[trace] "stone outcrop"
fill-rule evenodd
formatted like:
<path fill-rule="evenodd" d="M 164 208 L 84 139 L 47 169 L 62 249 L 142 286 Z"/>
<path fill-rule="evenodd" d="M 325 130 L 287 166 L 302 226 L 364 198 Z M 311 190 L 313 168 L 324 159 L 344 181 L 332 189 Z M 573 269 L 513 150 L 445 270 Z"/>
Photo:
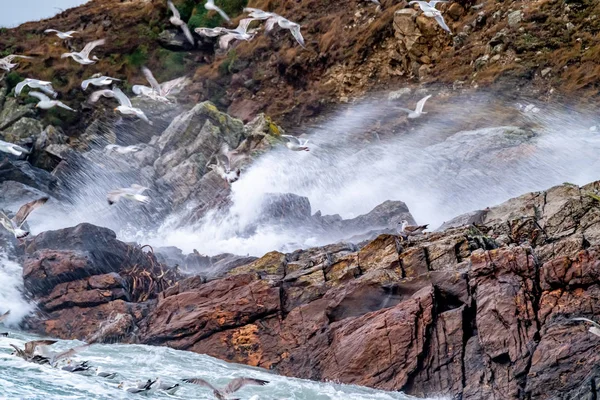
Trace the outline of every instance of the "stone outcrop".
<path fill-rule="evenodd" d="M 448 394 L 467 399 L 506 399 L 593 398 L 599 359 L 595 339 L 584 326 L 569 319 L 576 316 L 595 317 L 600 291 L 597 281 L 600 274 L 600 217 L 598 196 L 600 181 L 582 187 L 566 184 L 541 192 L 527 194 L 486 210 L 473 225 L 459 226 L 407 241 L 386 233 L 359 246 L 342 243 L 285 254 L 273 251 L 262 258 L 222 270 L 213 278 L 170 275 L 166 284 L 157 259 L 137 248 L 118 242 L 110 231 L 88 225 L 42 234 L 26 242 L 24 277 L 26 285 L 44 313 L 28 322 L 38 331 L 55 336 L 100 341 L 118 340 L 161 345 L 208 354 L 226 360 L 270 369 L 286 375 L 356 384 L 419 395 Z"/>

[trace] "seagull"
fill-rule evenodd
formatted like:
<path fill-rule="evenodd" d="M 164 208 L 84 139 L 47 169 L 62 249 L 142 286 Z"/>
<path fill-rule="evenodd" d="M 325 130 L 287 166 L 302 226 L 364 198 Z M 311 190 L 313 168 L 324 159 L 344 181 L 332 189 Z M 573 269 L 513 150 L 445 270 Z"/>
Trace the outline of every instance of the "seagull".
<path fill-rule="evenodd" d="M 20 156 L 23 154 L 31 154 L 31 152 L 22 147 L 12 143 L 7 142 L 0 140 L 0 151 L 3 152 L 12 154 L 16 156 Z"/>
<path fill-rule="evenodd" d="M 19 65 L 16 63 L 12 63 L 12 62 L 15 58 L 32 59 L 33 57 L 26 56 L 20 55 L 9 55 L 5 57 L 0 59 L 0 69 L 2 69 L 8 72 L 10 72 L 10 70 Z"/>
<path fill-rule="evenodd" d="M 110 144 L 104 148 L 110 152 L 115 152 L 119 154 L 128 154 L 140 151 L 142 150 L 142 147 L 141 147 L 137 145 L 124 146 L 120 146 L 115 144 Z"/>
<path fill-rule="evenodd" d="M 84 362 L 73 364 L 69 364 L 62 367 L 61 369 L 68 372 L 75 373 L 89 373 L 89 372 L 91 368 L 88 364 L 88 361 L 82 361 Z"/>
<path fill-rule="evenodd" d="M 414 119 L 418 118 L 423 114 L 427 114 L 427 113 L 423 111 L 423 109 L 425 102 L 433 95 L 429 95 L 425 97 L 418 101 L 416 107 L 414 111 L 406 108 L 399 108 L 399 109 L 408 113 L 408 118 L 410 119 Z"/>
<path fill-rule="evenodd" d="M 211 37 L 215 37 L 226 34 L 231 30 L 223 27 L 208 28 L 204 27 L 200 27 L 194 29 L 196 33 L 202 36 Z"/>
<path fill-rule="evenodd" d="M 265 20 L 274 17 L 278 17 L 278 14 L 273 13 L 264 11 L 260 9 L 247 7 L 243 9 L 243 12 L 245 12 L 249 13 L 249 17 L 259 20 Z"/>
<path fill-rule="evenodd" d="M 42 197 L 42 198 L 32 201 L 20 207 L 16 214 L 14 218 L 10 219 L 2 212 L 0 210 L 0 225 L 1 225 L 10 232 L 14 234 L 17 239 L 21 239 L 29 235 L 28 231 L 21 229 L 26 219 L 32 211 L 46 203 L 50 199 L 47 197 Z"/>
<path fill-rule="evenodd" d="M 50 360 L 46 357 L 34 354 L 38 347 L 51 345 L 57 342 L 56 340 L 37 340 L 35 341 L 30 341 L 25 343 L 24 349 L 21 349 L 13 344 L 9 345 L 15 349 L 15 351 L 13 354 L 27 361 L 36 363 L 41 364 L 49 364 Z"/>
<path fill-rule="evenodd" d="M 597 323 L 592 320 L 582 317 L 576 317 L 578 318 L 573 318 L 570 320 L 575 321 L 580 321 L 587 322 L 593 325 L 587 330 L 591 333 L 597 336 L 600 336 L 600 324 Z"/>
<path fill-rule="evenodd" d="M 40 355 L 49 359 L 51 365 L 56 366 L 60 360 L 67 359 L 84 350 L 92 344 L 85 344 L 80 346 L 74 347 L 64 351 L 58 352 L 52 352 L 48 350 L 45 346 L 40 348 Z M 85 362 L 81 364 L 87 364 Z"/>
<path fill-rule="evenodd" d="M 148 380 L 147 382 L 142 385 L 138 385 L 129 387 L 125 387 L 125 383 L 121 382 L 118 386 L 119 389 L 122 389 L 130 393 L 141 393 L 150 391 L 151 387 L 154 383 L 155 381 Z"/>
<path fill-rule="evenodd" d="M 160 390 L 172 395 L 176 393 L 179 389 L 180 388 L 180 384 L 179 383 L 173 384 L 169 384 L 162 382 L 160 378 L 156 378 L 156 379 L 151 385 L 149 392 L 150 393 Z"/>
<path fill-rule="evenodd" d="M 277 23 L 281 29 L 288 29 L 299 44 L 303 47 L 305 47 L 305 43 L 300 31 L 300 25 L 285 18 L 276 14 L 268 19 L 265 24 L 265 31 L 267 32 L 273 29 L 274 25 Z"/>
<path fill-rule="evenodd" d="M 152 123 L 141 109 L 133 107 L 131 102 L 129 98 L 117 87 L 113 86 L 112 90 L 110 89 L 106 89 L 93 92 L 90 96 L 89 100 L 93 103 L 98 101 L 100 97 L 115 98 L 119 101 L 120 105 L 113 110 L 118 111 L 122 114 L 127 115 L 134 115 L 152 125 Z"/>
<path fill-rule="evenodd" d="M 53 29 L 47 29 L 43 32 L 46 33 L 56 33 L 56 37 L 57 36 L 61 39 L 69 39 L 74 37 L 72 36 L 74 33 L 78 33 L 78 31 L 71 31 L 63 32 Z"/>
<path fill-rule="evenodd" d="M 408 225 L 408 221 L 404 220 L 403 220 L 398 223 L 398 225 L 400 225 L 398 232 L 403 237 L 407 238 L 410 236 L 414 236 L 421 235 L 425 229 L 427 229 L 428 225 L 429 224 L 417 226 L 412 225 Z"/>
<path fill-rule="evenodd" d="M 137 184 L 133 184 L 128 188 L 121 188 L 113 190 L 108 193 L 107 198 L 109 205 L 112 205 L 116 203 L 122 198 L 129 200 L 134 200 L 146 204 L 150 202 L 150 197 L 142 195 L 148 188 Z"/>
<path fill-rule="evenodd" d="M 308 140 L 306 140 L 302 142 L 297 138 L 293 136 L 289 135 L 280 135 L 288 141 L 284 145 L 289 149 L 293 151 L 309 151 L 309 148 L 307 146 Z"/>
<path fill-rule="evenodd" d="M 176 78 L 170 81 L 159 84 L 153 75 L 150 69 L 144 66 L 142 67 L 142 71 L 147 81 L 151 84 L 151 88 L 143 85 L 135 85 L 131 88 L 135 95 L 139 95 L 146 96 L 156 100 L 160 100 L 168 102 L 167 96 L 171 93 L 171 91 L 185 80 L 185 77 Z"/>
<path fill-rule="evenodd" d="M 102 378 L 108 379 L 109 380 L 114 379 L 117 375 L 117 373 L 111 373 L 102 371 L 100 367 L 97 367 L 96 370 L 96 375 Z"/>
<path fill-rule="evenodd" d="M 38 98 L 40 101 L 36 104 L 36 108 L 47 109 L 52 108 L 56 106 L 75 112 L 77 111 L 58 100 L 53 100 L 44 94 L 40 92 L 34 91 L 30 91 L 27 95 Z"/>
<path fill-rule="evenodd" d="M 232 157 L 237 153 L 230 151 L 228 146 L 225 142 L 221 148 L 219 152 L 209 159 L 209 163 L 211 162 L 213 157 L 217 160 L 215 164 L 207 165 L 207 167 L 215 172 L 223 179 L 230 184 L 238 180 L 240 176 L 241 172 L 239 168 L 233 171 L 231 169 L 231 165 Z"/>
<path fill-rule="evenodd" d="M 88 86 L 91 84 L 98 87 L 112 84 L 115 81 L 122 81 L 119 79 L 101 75 L 100 74 L 96 74 L 91 77 L 92 78 L 87 79 L 82 82 L 81 87 L 84 91 L 87 90 Z"/>
<path fill-rule="evenodd" d="M 255 37 L 256 31 L 255 29 L 248 31 L 248 27 L 250 23 L 257 19 L 251 18 L 247 18 L 240 20 L 238 27 L 232 30 L 228 30 L 228 32 L 219 39 L 219 47 L 222 49 L 226 49 L 231 41 L 232 40 L 243 40 L 248 41 Z"/>
<path fill-rule="evenodd" d="M 207 0 L 207 1 L 204 6 L 206 10 L 213 10 L 219 13 L 223 19 L 224 19 L 229 22 L 231 20 L 230 19 L 227 15 L 222 9 L 215 5 L 215 4 L 214 0 Z"/>
<path fill-rule="evenodd" d="M 10 314 L 10 310 L 8 310 L 8 311 L 1 315 L 0 316 L 0 322 L 2 322 L 7 319 Z"/>
<path fill-rule="evenodd" d="M 241 388 L 246 385 L 258 385 L 263 386 L 269 383 L 268 381 L 259 379 L 240 377 L 242 378 L 236 378 L 230 381 L 228 385 L 224 388 L 220 389 L 216 388 L 208 382 L 203 379 L 199 378 L 195 378 L 183 379 L 184 382 L 206 387 L 212 390 L 215 397 L 219 400 L 226 400 L 229 395 L 237 391 Z"/>
<path fill-rule="evenodd" d="M 33 89 L 38 89 L 42 91 L 48 95 L 56 98 L 58 94 L 52 87 L 52 83 L 48 81 L 42 81 L 37 79 L 27 78 L 26 79 L 18 83 L 15 88 L 15 95 L 18 96 L 20 95 L 24 87 L 27 86 Z"/>
<path fill-rule="evenodd" d="M 90 60 L 89 56 L 92 50 L 96 47 L 105 44 L 105 39 L 101 39 L 87 43 L 83 50 L 79 52 L 75 52 L 65 53 L 61 55 L 61 58 L 65 58 L 70 57 L 77 62 L 83 65 L 87 65 L 92 64 L 99 60 L 95 55 Z"/>
<path fill-rule="evenodd" d="M 447 25 L 440 11 L 435 8 L 436 3 L 444 3 L 448 2 L 444 0 L 431 0 L 430 2 L 422 1 L 410 1 L 408 5 L 414 5 L 412 4 L 417 3 L 423 12 L 426 17 L 430 17 L 434 18 L 440 27 L 450 33 L 452 33 L 450 29 Z"/>
<path fill-rule="evenodd" d="M 180 14 L 178 10 L 170 0 L 166 2 L 168 6 L 171 10 L 173 15 L 169 20 L 172 24 L 177 26 L 181 28 L 183 32 L 187 39 L 193 46 L 195 43 L 194 39 L 190 30 L 186 23 L 182 20 Z"/>

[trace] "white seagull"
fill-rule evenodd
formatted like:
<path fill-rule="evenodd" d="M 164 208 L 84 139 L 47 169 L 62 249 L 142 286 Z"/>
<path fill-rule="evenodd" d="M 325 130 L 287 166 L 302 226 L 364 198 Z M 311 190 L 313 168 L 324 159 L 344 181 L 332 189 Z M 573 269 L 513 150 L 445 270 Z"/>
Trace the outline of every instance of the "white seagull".
<path fill-rule="evenodd" d="M 110 152 L 115 152 L 119 154 L 128 154 L 140 151 L 142 150 L 142 147 L 136 145 L 124 146 L 120 146 L 115 144 L 111 144 L 106 146 L 104 148 Z"/>
<path fill-rule="evenodd" d="M 238 180 L 240 176 L 241 172 L 239 168 L 235 170 L 231 171 L 232 157 L 237 153 L 234 151 L 230 151 L 228 146 L 225 142 L 221 148 L 219 152 L 212 157 L 209 161 L 209 165 L 207 167 L 215 172 L 223 179 L 230 184 Z M 214 164 L 210 164 L 214 156 L 216 163 Z"/>
<path fill-rule="evenodd" d="M 309 148 L 307 146 L 308 140 L 305 140 L 302 142 L 297 138 L 293 136 L 289 135 L 281 135 L 282 137 L 286 139 L 286 141 L 285 146 L 289 149 L 293 151 L 309 151 Z"/>
<path fill-rule="evenodd" d="M 265 20 L 273 17 L 277 17 L 279 15 L 274 13 L 264 11 L 260 9 L 247 7 L 242 10 L 248 13 L 249 13 L 249 17 L 259 20 Z"/>
<path fill-rule="evenodd" d="M 231 30 L 223 27 L 208 28 L 204 27 L 198 27 L 200 28 L 195 28 L 195 32 L 200 35 L 202 36 L 211 37 L 215 37 L 226 34 Z"/>
<path fill-rule="evenodd" d="M 170 81 L 159 84 L 149 69 L 146 66 L 142 67 L 142 71 L 147 81 L 150 83 L 151 87 L 143 85 L 134 85 L 131 90 L 137 95 L 150 97 L 155 100 L 159 100 L 169 102 L 167 98 L 171 91 L 185 80 L 185 77 L 176 78 Z"/>
<path fill-rule="evenodd" d="M 285 18 L 281 16 L 275 14 L 275 15 L 266 20 L 265 27 L 265 31 L 267 32 L 273 29 L 274 25 L 278 24 L 280 28 L 289 30 L 297 42 L 303 47 L 305 47 L 305 43 L 302 35 L 300 29 L 301 29 L 300 25 Z"/>
<path fill-rule="evenodd" d="M 182 20 L 180 14 L 178 10 L 170 0 L 166 3 L 174 15 L 168 20 L 174 25 L 180 27 L 189 42 L 193 45 L 195 44 L 194 39 L 190 30 L 186 23 Z"/>
<path fill-rule="evenodd" d="M 214 0 L 207 0 L 204 6 L 206 10 L 213 10 L 219 13 L 223 19 L 224 19 L 229 22 L 231 20 L 230 19 L 226 13 L 221 9 L 217 6 L 215 4 Z"/>
<path fill-rule="evenodd" d="M 73 36 L 71 36 L 75 33 L 78 33 L 78 31 L 71 31 L 63 32 L 53 29 L 47 29 L 43 32 L 46 33 L 56 33 L 56 37 L 57 36 L 61 39 L 66 39 L 73 38 Z"/>
<path fill-rule="evenodd" d="M 53 100 L 44 94 L 40 92 L 34 91 L 30 91 L 27 95 L 38 98 L 40 101 L 36 104 L 36 108 L 47 109 L 53 108 L 53 107 L 57 106 L 61 108 L 76 112 L 75 110 L 58 100 Z"/>
<path fill-rule="evenodd" d="M 415 110 L 411 110 L 406 108 L 399 108 L 399 109 L 408 113 L 408 118 L 413 119 L 419 118 L 422 115 L 427 113 L 423 111 L 424 106 L 425 102 L 433 95 L 428 95 L 418 101 Z"/>
<path fill-rule="evenodd" d="M 423 231 L 428 228 L 428 224 L 424 225 L 408 225 L 408 221 L 403 220 L 398 223 L 399 227 L 398 231 L 399 235 L 400 235 L 406 238 L 410 236 L 417 236 L 423 234 Z"/>
<path fill-rule="evenodd" d="M 95 74 L 90 77 L 90 78 L 83 81 L 82 82 L 81 87 L 83 90 L 87 90 L 87 89 L 90 84 L 99 87 L 109 85 L 116 81 L 122 81 L 119 79 L 110 77 L 101 75 L 102 74 Z"/>
<path fill-rule="evenodd" d="M 582 317 L 578 317 L 576 318 L 572 318 L 573 321 L 580 321 L 587 322 L 593 325 L 587 330 L 591 333 L 597 336 L 600 336 L 600 324 L 597 323 L 587 318 Z"/>
<path fill-rule="evenodd" d="M 89 56 L 91 52 L 95 47 L 100 46 L 105 44 L 105 39 L 100 39 L 95 41 L 87 43 L 83 50 L 79 52 L 75 52 L 65 53 L 61 55 L 61 58 L 65 58 L 70 57 L 77 62 L 83 65 L 87 65 L 92 64 L 99 60 L 95 55 L 90 60 Z"/>
<path fill-rule="evenodd" d="M 256 33 L 255 29 L 248 31 L 248 27 L 250 23 L 257 19 L 251 18 L 247 18 L 240 20 L 238 27 L 232 30 L 228 30 L 226 34 L 220 37 L 219 42 L 219 47 L 222 49 L 226 49 L 232 40 L 243 40 L 248 41 L 252 39 Z"/>
<path fill-rule="evenodd" d="M 30 154 L 31 152 L 22 147 L 12 143 L 7 142 L 0 140 L 0 151 L 12 154 L 16 156 L 20 156 L 23 154 Z"/>
<path fill-rule="evenodd" d="M 48 81 L 43 81 L 35 79 L 28 78 L 18 83 L 15 88 L 15 95 L 18 96 L 20 95 L 24 87 L 27 86 L 33 89 L 38 89 L 51 96 L 56 98 L 58 94 L 52 87 L 52 83 Z"/>
<path fill-rule="evenodd" d="M 413 5 L 413 4 L 417 3 L 423 12 L 424 15 L 431 18 L 434 18 L 440 27 L 450 33 L 452 33 L 450 29 L 447 25 L 440 11 L 435 8 L 436 3 L 444 3 L 448 2 L 444 0 L 431 0 L 430 2 L 413 0 L 415 1 L 409 1 L 409 5 Z"/>
<path fill-rule="evenodd" d="M 20 55 L 9 55 L 5 57 L 0 59 L 0 69 L 2 69 L 8 72 L 13 68 L 19 65 L 17 64 L 19 63 L 12 63 L 12 62 L 15 58 L 32 59 L 33 57 L 26 56 Z"/>
<path fill-rule="evenodd" d="M 212 390 L 215 397 L 219 400 L 226 400 L 229 395 L 237 391 L 246 385 L 258 385 L 263 386 L 269 383 L 269 381 L 259 379 L 240 377 L 231 380 L 227 386 L 223 388 L 217 388 L 205 380 L 200 378 L 193 378 L 183 379 L 184 382 L 206 387 Z"/>
<path fill-rule="evenodd" d="M 131 102 L 129 98 L 117 87 L 113 87 L 113 89 L 107 89 L 96 91 L 91 94 L 89 99 L 93 104 L 101 98 L 99 97 L 115 98 L 119 101 L 120 105 L 114 109 L 125 115 L 134 115 L 152 125 L 152 123 L 141 109 L 133 107 Z"/>
<path fill-rule="evenodd" d="M 142 195 L 148 188 L 137 184 L 133 184 L 128 188 L 121 188 L 110 191 L 107 196 L 107 200 L 110 206 L 119 201 L 121 198 L 135 201 L 140 202 L 146 204 L 150 202 L 150 197 Z"/>
<path fill-rule="evenodd" d="M 21 229 L 26 219 L 32 211 L 46 203 L 50 199 L 47 197 L 42 197 L 42 198 L 32 201 L 20 207 L 16 214 L 14 218 L 10 219 L 5 214 L 0 211 L 0 225 L 1 225 L 10 232 L 18 239 L 26 237 L 29 233 L 28 231 Z"/>

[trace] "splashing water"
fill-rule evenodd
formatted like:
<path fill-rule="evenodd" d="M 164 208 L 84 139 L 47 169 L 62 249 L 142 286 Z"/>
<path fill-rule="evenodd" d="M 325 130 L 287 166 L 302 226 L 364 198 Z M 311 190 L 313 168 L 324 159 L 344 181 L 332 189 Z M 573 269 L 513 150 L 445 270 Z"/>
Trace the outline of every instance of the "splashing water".
<path fill-rule="evenodd" d="M 34 309 L 34 306 L 25 300 L 22 295 L 23 286 L 23 282 L 21 278 L 21 266 L 15 262 L 9 259 L 5 253 L 0 252 L 0 280 L 1 284 L 0 295 L 0 315 L 4 314 L 6 311 L 11 310 L 9 317 L 3 322 L 9 326 L 15 326 L 27 315 Z"/>

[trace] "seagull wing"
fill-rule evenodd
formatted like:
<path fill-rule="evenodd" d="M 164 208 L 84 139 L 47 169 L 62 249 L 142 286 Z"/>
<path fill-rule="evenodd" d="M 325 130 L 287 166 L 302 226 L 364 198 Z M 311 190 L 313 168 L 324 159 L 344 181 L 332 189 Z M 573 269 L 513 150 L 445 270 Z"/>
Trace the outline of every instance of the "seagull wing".
<path fill-rule="evenodd" d="M 31 91 L 27 94 L 30 96 L 36 97 L 37 98 L 41 101 L 50 101 L 50 98 L 44 94 L 40 92 L 35 91 Z"/>
<path fill-rule="evenodd" d="M 170 81 L 165 82 L 160 85 L 161 87 L 161 91 L 163 96 L 167 96 L 172 90 L 180 85 L 186 78 L 184 77 L 179 77 L 181 78 L 177 78 Z"/>
<path fill-rule="evenodd" d="M 222 49 L 227 49 L 228 46 L 231 41 L 237 38 L 237 34 L 233 33 L 229 33 L 224 35 L 219 38 L 219 47 Z"/>
<path fill-rule="evenodd" d="M 53 29 L 47 29 L 43 32 L 46 33 L 60 33 L 60 31 Z"/>
<path fill-rule="evenodd" d="M 0 225 L 1 225 L 10 232 L 14 234 L 15 228 L 13 225 L 12 221 L 2 212 L 0 212 Z M 8 314 L 4 314 L 0 320 L 1 322 L 4 318 L 5 319 Z"/>
<path fill-rule="evenodd" d="M 422 113 L 425 102 L 431 97 L 433 96 L 431 95 L 427 95 L 429 96 L 426 96 L 420 100 L 417 103 L 415 111 L 418 113 Z"/>
<path fill-rule="evenodd" d="M 300 30 L 301 28 L 299 24 L 292 24 L 289 29 L 293 36 L 299 44 L 303 47 L 305 47 L 305 43 L 302 35 Z"/>
<path fill-rule="evenodd" d="M 14 348 L 18 356 L 22 358 L 26 358 L 27 357 L 23 350 L 19 348 L 15 345 L 14 344 L 10 344 L 10 346 Z"/>
<path fill-rule="evenodd" d="M 428 4 L 432 7 L 435 8 L 435 5 L 439 3 L 446 3 L 449 1 L 445 0 L 430 0 Z"/>
<path fill-rule="evenodd" d="M 129 98 L 117 87 L 113 87 L 113 92 L 120 104 L 128 107 L 132 107 L 132 104 Z"/>
<path fill-rule="evenodd" d="M 119 201 L 121 197 L 125 194 L 123 190 L 124 189 L 118 189 L 108 192 L 107 197 L 108 204 L 111 205 Z"/>
<path fill-rule="evenodd" d="M 52 356 L 51 360 L 51 364 L 54 364 L 62 359 L 69 358 L 73 356 L 77 353 L 84 350 L 92 344 L 86 344 L 84 345 L 75 347 L 59 353 Z"/>
<path fill-rule="evenodd" d="M 17 96 L 20 95 L 21 92 L 25 86 L 28 86 L 29 82 L 26 80 L 25 80 L 18 83 L 15 88 L 15 93 Z"/>
<path fill-rule="evenodd" d="M 218 391 L 219 390 L 205 380 L 200 378 L 190 378 L 186 379 L 183 379 L 183 382 L 189 383 L 201 386 L 207 387 L 210 389 L 214 391 Z"/>
<path fill-rule="evenodd" d="M 161 91 L 161 86 L 155 78 L 152 73 L 146 66 L 142 67 L 142 71 L 146 79 L 150 84 L 153 89 L 158 93 L 162 92 Z"/>
<path fill-rule="evenodd" d="M 89 101 L 93 103 L 97 102 L 101 97 L 113 98 L 115 97 L 115 93 L 110 89 L 102 89 L 104 90 L 99 90 L 91 93 L 90 98 L 89 96 Z"/>
<path fill-rule="evenodd" d="M 28 216 L 34 210 L 45 204 L 49 199 L 48 197 L 42 197 L 42 198 L 32 201 L 20 207 L 13 220 L 16 226 L 20 228 L 23 224 Z"/>
<path fill-rule="evenodd" d="M 16 154 L 19 153 L 32 154 L 30 153 L 32 152 L 18 145 L 11 143 L 4 142 L 6 146 L 9 146 L 13 150 L 12 153 L 19 156 L 22 154 Z"/>
<path fill-rule="evenodd" d="M 443 29 L 450 33 L 451 33 L 451 31 L 450 29 L 445 22 L 445 21 L 442 15 L 436 15 L 434 18 L 440 26 Z"/>
<path fill-rule="evenodd" d="M 93 80 L 94 79 L 87 79 L 83 81 L 82 80 L 81 86 L 82 90 L 84 90 L 85 91 L 89 85 Z"/>
<path fill-rule="evenodd" d="M 79 31 L 68 31 L 64 33 L 67 35 L 71 35 L 78 32 Z"/>
<path fill-rule="evenodd" d="M 221 146 L 220 153 L 217 157 L 217 159 L 225 169 L 226 173 L 231 171 L 231 158 L 233 154 L 230 150 L 228 145 L 229 144 L 225 143 Z"/>
<path fill-rule="evenodd" d="M 571 318 L 572 321 L 579 321 L 588 322 L 595 326 L 595 327 L 600 328 L 600 324 L 599 324 L 592 320 L 587 318 L 581 317 Z"/>
<path fill-rule="evenodd" d="M 1 322 L 7 318 L 10 314 L 10 310 L 7 311 L 7 312 L 2 315 L 0 315 L 0 322 Z M 5 219 L 6 218 L 7 218 L 4 214 L 0 212 L 0 219 L 3 215 Z"/>
<path fill-rule="evenodd" d="M 265 32 L 267 32 L 271 31 L 274 27 L 274 26 L 277 22 L 278 24 L 279 18 L 278 16 L 275 16 L 268 18 L 265 23 Z"/>
<path fill-rule="evenodd" d="M 292 143 L 300 145 L 301 144 L 298 138 L 295 137 L 290 135 L 281 135 L 281 137 L 285 138 L 287 140 Z"/>
<path fill-rule="evenodd" d="M 192 34 L 188 26 L 185 23 L 180 26 L 180 27 L 182 30 L 188 41 L 193 45 L 195 44 L 195 42 Z"/>
<path fill-rule="evenodd" d="M 236 378 L 231 381 L 222 391 L 226 394 L 230 394 L 235 392 L 245 385 L 258 385 L 263 386 L 270 382 L 258 379 L 248 378 L 243 378 Z"/>
<path fill-rule="evenodd" d="M 56 101 L 56 105 L 61 108 L 66 109 L 71 111 L 76 112 L 76 110 L 68 106 L 62 102 L 60 101 Z"/>
<path fill-rule="evenodd" d="M 102 45 L 104 45 L 106 41 L 105 39 L 100 39 L 86 44 L 86 45 L 80 53 L 82 57 L 88 58 L 92 50 L 96 47 Z"/>
<path fill-rule="evenodd" d="M 397 109 L 401 111 L 403 111 L 408 113 L 412 113 L 415 111 L 406 108 L 398 107 Z"/>
<path fill-rule="evenodd" d="M 249 24 L 253 21 L 257 19 L 254 18 L 245 18 L 241 20 L 240 21 L 238 26 L 235 30 L 241 33 L 246 33 L 248 29 Z"/>
<path fill-rule="evenodd" d="M 218 6 L 214 5 L 214 0 L 213 3 L 213 7 L 212 9 L 219 13 L 223 19 L 224 19 L 229 22 L 230 20 L 229 16 L 220 8 Z"/>
<path fill-rule="evenodd" d="M 180 15 L 179 11 L 174 5 L 171 1 L 167 1 L 167 4 L 170 9 L 175 17 L 179 19 L 181 18 Z"/>
<path fill-rule="evenodd" d="M 24 353 L 28 355 L 29 356 L 33 356 L 34 353 L 37 347 L 42 346 L 48 346 L 58 342 L 55 340 L 35 340 L 37 341 L 32 341 L 25 343 L 25 346 Z"/>

